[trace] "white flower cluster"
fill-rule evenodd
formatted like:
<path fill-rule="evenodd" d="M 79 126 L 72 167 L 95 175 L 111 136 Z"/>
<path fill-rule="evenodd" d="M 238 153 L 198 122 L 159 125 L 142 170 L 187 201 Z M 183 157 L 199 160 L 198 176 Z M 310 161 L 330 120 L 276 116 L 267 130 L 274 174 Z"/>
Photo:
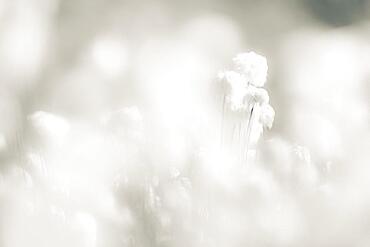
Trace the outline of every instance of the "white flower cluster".
<path fill-rule="evenodd" d="M 266 81 L 268 68 L 266 58 L 253 52 L 249 52 L 247 53 L 242 53 L 236 56 L 233 60 L 233 66 L 232 70 L 222 72 L 219 76 L 222 81 L 225 82 L 226 90 L 225 99 L 225 103 L 228 104 L 233 112 L 250 112 L 256 107 L 260 108 L 259 120 L 264 127 L 271 128 L 274 118 L 275 113 L 269 102 L 269 96 L 267 91 L 263 87 Z"/>

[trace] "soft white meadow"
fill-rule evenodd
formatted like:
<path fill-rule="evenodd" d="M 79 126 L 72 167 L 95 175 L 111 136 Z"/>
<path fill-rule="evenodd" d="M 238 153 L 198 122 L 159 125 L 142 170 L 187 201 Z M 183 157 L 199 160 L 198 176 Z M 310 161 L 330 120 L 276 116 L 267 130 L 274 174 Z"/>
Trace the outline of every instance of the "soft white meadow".
<path fill-rule="evenodd" d="M 311 31 L 296 19 L 301 12 L 290 12 L 282 7 L 300 8 L 298 4 L 283 1 L 253 4 L 249 1 L 237 3 L 240 17 L 225 14 L 230 10 L 220 3 L 221 10 L 201 13 L 190 11 L 209 2 L 151 1 L 89 1 L 89 8 L 85 8 L 85 1 L 0 0 L 0 30 L 4 37 L 0 41 L 0 247 L 151 247 L 338 246 L 370 246 L 369 208 L 370 114 L 368 23 L 328 31 L 315 27 Z M 169 9 L 172 3 L 185 12 L 178 15 Z"/>

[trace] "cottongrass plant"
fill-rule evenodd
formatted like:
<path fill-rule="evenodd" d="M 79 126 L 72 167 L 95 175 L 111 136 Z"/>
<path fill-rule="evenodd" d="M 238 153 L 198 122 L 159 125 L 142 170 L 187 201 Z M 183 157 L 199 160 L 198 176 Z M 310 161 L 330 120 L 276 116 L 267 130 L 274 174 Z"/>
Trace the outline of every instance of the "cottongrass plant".
<path fill-rule="evenodd" d="M 269 103 L 269 94 L 263 87 L 266 83 L 268 67 L 266 58 L 254 52 L 248 52 L 237 55 L 233 60 L 233 65 L 231 69 L 220 73 L 218 78 L 221 80 L 223 89 L 222 102 L 221 145 L 223 149 L 228 149 L 237 154 L 238 158 L 241 163 L 247 163 L 248 157 L 254 153 L 250 149 L 256 144 L 264 129 L 271 129 L 273 122 L 275 113 L 273 108 Z"/>
<path fill-rule="evenodd" d="M 10 204 L 1 213 L 3 219 L 4 247 L 25 246 L 57 246 L 100 247 L 104 246 L 155 247 L 211 246 L 215 247 L 236 246 L 322 246 L 314 242 L 304 245 L 301 241 L 307 241 L 306 232 L 311 230 L 317 235 L 326 230 L 305 215 L 318 215 L 324 218 L 335 194 L 333 183 L 319 167 L 319 163 L 306 147 L 294 144 L 282 136 L 277 135 L 258 146 L 258 158 L 251 159 L 263 130 L 271 128 L 274 120 L 274 111 L 269 102 L 268 92 L 264 88 L 267 76 L 267 63 L 265 58 L 253 52 L 239 54 L 233 61 L 233 66 L 220 74 L 223 90 L 223 112 L 222 145 L 224 151 L 220 153 L 212 129 L 199 139 L 200 131 L 194 131 L 194 135 L 180 143 L 181 138 L 188 136 L 188 130 L 168 130 L 168 126 L 153 117 L 148 110 L 137 106 L 121 107 L 117 110 L 105 112 L 94 120 L 81 120 L 51 112 L 37 111 L 29 115 L 27 122 L 30 138 L 24 145 L 25 158 L 12 165 L 8 172 L 0 175 L 0 199 Z M 328 213 L 325 219 L 329 222 L 333 214 Z M 316 202 L 325 208 L 318 211 Z M 342 196 L 338 193 L 337 200 Z"/>

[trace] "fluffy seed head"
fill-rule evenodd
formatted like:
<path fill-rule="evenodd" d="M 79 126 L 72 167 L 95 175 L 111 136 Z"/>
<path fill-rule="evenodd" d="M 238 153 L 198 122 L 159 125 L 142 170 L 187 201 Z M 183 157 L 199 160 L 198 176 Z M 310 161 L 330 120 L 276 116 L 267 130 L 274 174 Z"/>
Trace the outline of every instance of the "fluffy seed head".
<path fill-rule="evenodd" d="M 243 110 L 245 106 L 244 102 L 245 100 L 245 96 L 247 92 L 247 83 L 244 77 L 240 74 L 236 72 L 232 71 L 225 71 L 227 72 L 223 72 L 220 76 L 221 79 L 226 82 L 227 89 L 226 90 L 226 97 L 227 103 L 229 103 L 232 111 L 238 111 Z"/>
<path fill-rule="evenodd" d="M 249 83 L 257 87 L 261 87 L 265 84 L 267 77 L 267 75 L 268 67 L 266 58 L 254 52 L 250 52 L 246 53 L 242 53 L 238 55 L 233 59 L 234 65 L 237 71 L 240 71 L 245 77 L 248 83 Z"/>
<path fill-rule="evenodd" d="M 271 105 L 267 104 L 263 104 L 261 107 L 260 121 L 264 127 L 271 128 L 274 120 L 275 112 Z"/>

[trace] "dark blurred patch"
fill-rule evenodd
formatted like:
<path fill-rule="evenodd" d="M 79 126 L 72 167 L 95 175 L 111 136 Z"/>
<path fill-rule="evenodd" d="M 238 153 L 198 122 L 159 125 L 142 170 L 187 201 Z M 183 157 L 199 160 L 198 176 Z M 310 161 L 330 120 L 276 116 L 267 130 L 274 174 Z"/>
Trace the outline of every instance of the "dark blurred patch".
<path fill-rule="evenodd" d="M 317 17 L 322 21 L 334 26 L 341 26 L 348 25 L 361 20 L 366 17 L 366 9 L 369 5 L 369 0 L 303 0 L 316 17 Z"/>

